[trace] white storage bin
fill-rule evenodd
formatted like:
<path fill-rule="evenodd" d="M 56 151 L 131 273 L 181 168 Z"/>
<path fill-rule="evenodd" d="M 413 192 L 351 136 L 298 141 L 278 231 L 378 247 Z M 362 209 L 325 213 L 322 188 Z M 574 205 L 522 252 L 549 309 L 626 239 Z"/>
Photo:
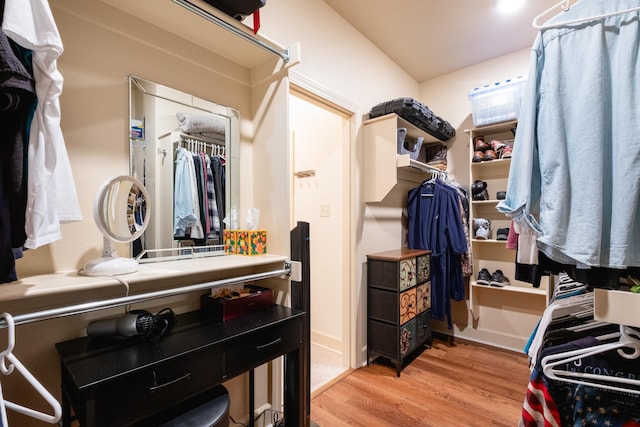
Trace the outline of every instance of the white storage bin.
<path fill-rule="evenodd" d="M 474 126 L 478 127 L 517 119 L 519 114 L 521 100 L 524 87 L 526 81 L 526 77 L 520 76 L 519 77 L 495 83 L 472 89 L 468 93 L 468 97 L 472 104 L 472 115 Z"/>

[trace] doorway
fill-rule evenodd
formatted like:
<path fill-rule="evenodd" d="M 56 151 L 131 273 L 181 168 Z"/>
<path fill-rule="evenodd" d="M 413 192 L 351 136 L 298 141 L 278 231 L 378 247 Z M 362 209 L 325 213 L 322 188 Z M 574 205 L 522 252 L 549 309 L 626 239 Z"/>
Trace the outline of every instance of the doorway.
<path fill-rule="evenodd" d="M 311 392 L 317 392 L 331 384 L 349 370 L 351 341 L 350 289 L 351 265 L 351 166 L 351 115 L 339 107 L 307 91 L 292 86 L 289 99 L 293 179 L 291 187 L 291 217 L 294 224 L 299 220 L 310 223 L 311 281 Z"/>

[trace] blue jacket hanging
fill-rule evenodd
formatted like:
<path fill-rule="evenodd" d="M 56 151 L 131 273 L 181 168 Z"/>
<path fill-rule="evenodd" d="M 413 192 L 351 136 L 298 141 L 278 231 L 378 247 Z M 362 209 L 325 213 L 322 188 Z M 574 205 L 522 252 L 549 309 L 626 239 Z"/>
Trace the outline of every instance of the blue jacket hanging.
<path fill-rule="evenodd" d="M 425 182 L 409 191 L 407 200 L 408 234 L 408 246 L 412 249 L 424 249 L 431 250 L 431 286 L 432 300 L 431 317 L 437 320 L 447 320 L 449 328 L 452 328 L 450 299 L 459 300 L 464 300 L 464 282 L 461 263 L 461 255 L 467 252 L 467 244 L 464 229 L 460 215 L 460 206 L 457 192 L 441 181 L 437 180 Z"/>

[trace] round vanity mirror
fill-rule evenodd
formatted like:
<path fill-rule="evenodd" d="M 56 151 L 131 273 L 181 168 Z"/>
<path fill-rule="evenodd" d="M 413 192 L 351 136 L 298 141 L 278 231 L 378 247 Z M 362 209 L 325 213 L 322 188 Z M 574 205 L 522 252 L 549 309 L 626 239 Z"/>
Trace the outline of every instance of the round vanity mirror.
<path fill-rule="evenodd" d="M 83 270 L 82 274 L 95 276 L 100 275 L 115 275 L 131 273 L 137 271 L 139 267 L 136 259 L 119 257 L 115 249 L 115 243 L 128 243 L 140 237 L 148 225 L 150 212 L 149 205 L 149 195 L 143 184 L 137 178 L 122 175 L 108 179 L 98 191 L 94 203 L 94 219 L 99 229 L 104 234 L 104 248 L 102 257 L 89 261 Z"/>

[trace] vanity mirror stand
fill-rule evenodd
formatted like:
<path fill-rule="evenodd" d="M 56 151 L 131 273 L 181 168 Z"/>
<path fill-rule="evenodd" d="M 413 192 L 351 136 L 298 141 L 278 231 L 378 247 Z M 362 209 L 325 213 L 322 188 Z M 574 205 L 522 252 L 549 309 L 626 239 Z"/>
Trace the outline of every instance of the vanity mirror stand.
<path fill-rule="evenodd" d="M 148 227 L 150 211 L 147 205 L 149 195 L 143 184 L 134 177 L 122 175 L 107 179 L 97 193 L 94 202 L 94 219 L 99 229 L 103 234 L 104 246 L 102 256 L 92 260 L 87 263 L 81 273 L 90 276 L 109 276 L 126 274 L 138 271 L 139 267 L 138 263 L 135 259 L 117 256 L 116 243 L 128 243 L 140 237 Z"/>

